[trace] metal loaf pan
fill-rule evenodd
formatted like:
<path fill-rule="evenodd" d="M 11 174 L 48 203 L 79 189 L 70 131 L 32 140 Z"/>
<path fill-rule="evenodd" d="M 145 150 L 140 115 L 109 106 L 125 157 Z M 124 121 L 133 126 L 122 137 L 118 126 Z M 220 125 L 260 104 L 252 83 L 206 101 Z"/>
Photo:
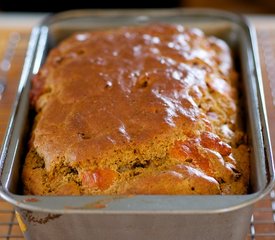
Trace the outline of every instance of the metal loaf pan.
<path fill-rule="evenodd" d="M 26 239 L 119 239 L 124 240 L 133 239 L 157 239 L 161 240 L 174 239 L 212 239 L 243 240 L 246 236 L 253 208 L 253 204 L 269 192 L 274 182 L 274 174 L 262 86 L 260 68 L 257 52 L 257 45 L 255 32 L 243 17 L 231 13 L 211 10 L 179 9 L 170 10 L 119 10 L 105 11 L 87 10 L 71 11 L 57 14 L 49 17 L 39 26 L 33 29 L 13 111 L 7 131 L 2 150 L 0 162 L 1 183 L 0 194 L 2 198 L 15 205 L 19 222 Z M 29 112 L 29 101 L 30 79 L 36 73 L 43 62 L 49 50 L 74 31 L 90 30 L 125 25 L 147 24 L 151 22 L 179 23 L 189 26 L 202 28 L 207 34 L 215 35 L 225 40 L 233 50 L 243 88 L 246 122 L 248 137 L 251 147 L 251 170 L 250 193 L 245 195 L 203 196 L 165 196 L 159 195 L 113 196 L 27 196 L 20 194 L 20 172 L 25 152 L 28 133 L 30 129 Z"/>

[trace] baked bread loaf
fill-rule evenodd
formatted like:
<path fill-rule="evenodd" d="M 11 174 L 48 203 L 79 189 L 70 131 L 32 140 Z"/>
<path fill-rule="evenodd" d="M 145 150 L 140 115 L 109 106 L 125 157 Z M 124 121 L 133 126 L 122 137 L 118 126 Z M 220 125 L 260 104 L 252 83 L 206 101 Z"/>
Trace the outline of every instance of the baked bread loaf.
<path fill-rule="evenodd" d="M 212 36 L 206 36 L 201 30 L 180 25 L 160 24 L 127 27 L 89 32 L 77 33 L 62 42 L 50 52 L 45 63 L 32 82 L 31 101 L 37 113 L 30 141 L 30 148 L 26 157 L 23 169 L 23 181 L 25 194 L 47 195 L 141 194 L 243 194 L 247 192 L 249 179 L 249 149 L 242 123 L 239 93 L 240 82 L 233 66 L 231 51 L 225 42 Z"/>

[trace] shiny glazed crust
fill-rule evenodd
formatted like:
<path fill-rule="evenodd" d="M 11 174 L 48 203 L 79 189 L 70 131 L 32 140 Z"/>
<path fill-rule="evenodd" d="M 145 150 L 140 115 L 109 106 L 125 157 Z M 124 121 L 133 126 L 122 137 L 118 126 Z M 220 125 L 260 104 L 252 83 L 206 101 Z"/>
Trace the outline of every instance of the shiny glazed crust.
<path fill-rule="evenodd" d="M 30 147 L 23 169 L 24 190 L 26 194 L 47 195 L 139 194 L 243 194 L 247 192 L 249 177 L 249 150 L 243 130 L 238 93 L 239 89 L 239 80 L 234 69 L 230 49 L 224 41 L 211 36 L 206 36 L 200 29 L 189 29 L 179 25 L 154 24 L 145 26 L 127 27 L 91 32 L 77 33 L 65 40 L 61 44 L 51 51 L 44 65 L 34 78 L 31 94 L 31 101 L 37 113 L 30 143 Z"/>

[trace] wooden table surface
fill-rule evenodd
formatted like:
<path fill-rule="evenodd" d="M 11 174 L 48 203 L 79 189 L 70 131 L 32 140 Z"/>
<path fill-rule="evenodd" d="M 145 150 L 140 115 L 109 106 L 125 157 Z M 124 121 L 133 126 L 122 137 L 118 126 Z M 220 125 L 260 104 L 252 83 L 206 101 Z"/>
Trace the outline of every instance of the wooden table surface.
<path fill-rule="evenodd" d="M 19 40 L 16 46 L 13 58 L 12 57 L 11 66 L 7 74 L 7 78 L 8 82 L 6 90 L 0 102 L 0 143 L 2 143 L 10 115 L 16 93 L 28 42 L 30 33 L 33 26 L 37 24 L 43 16 L 38 14 L 34 15 L 0 14 L 0 62 L 4 55 L 8 40 L 13 33 L 19 34 Z M 274 147 L 275 145 L 275 16 L 249 16 L 257 31 L 258 42 L 264 86 L 266 105 L 271 137 Z M 247 239 L 268 240 L 275 239 L 275 191 L 273 190 L 267 197 L 256 204 Z M 23 239 L 22 235 L 15 218 L 12 206 L 0 199 L 0 239 Z M 275 153 L 273 146 L 273 153 Z"/>

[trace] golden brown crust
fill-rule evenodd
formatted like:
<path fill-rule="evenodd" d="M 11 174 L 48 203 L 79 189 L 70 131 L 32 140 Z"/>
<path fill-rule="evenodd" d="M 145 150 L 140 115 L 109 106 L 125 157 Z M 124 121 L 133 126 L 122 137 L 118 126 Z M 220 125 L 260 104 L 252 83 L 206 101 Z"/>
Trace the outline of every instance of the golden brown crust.
<path fill-rule="evenodd" d="M 120 192 L 123 194 L 172 194 L 176 195 L 181 194 L 187 194 L 191 195 L 196 194 L 221 194 L 221 190 L 218 182 L 214 178 L 207 176 L 204 172 L 190 166 L 184 164 L 176 165 L 169 168 L 161 171 L 158 170 L 150 172 L 150 171 L 143 173 L 120 187 Z"/>
<path fill-rule="evenodd" d="M 248 169 L 249 153 L 241 126 L 238 122 L 239 106 L 237 95 L 237 75 L 233 68 L 230 50 L 223 41 L 213 37 L 207 37 L 199 29 L 187 29 L 180 25 L 155 24 L 147 26 L 127 27 L 111 30 L 75 34 L 64 41 L 49 54 L 45 64 L 35 78 L 31 98 L 38 114 L 32 136 L 32 145 L 23 172 L 23 178 L 26 193 L 67 195 L 78 194 L 241 194 L 246 192 L 249 173 Z M 37 167 L 37 160 L 44 162 Z M 243 146 L 240 151 L 239 144 Z"/>

